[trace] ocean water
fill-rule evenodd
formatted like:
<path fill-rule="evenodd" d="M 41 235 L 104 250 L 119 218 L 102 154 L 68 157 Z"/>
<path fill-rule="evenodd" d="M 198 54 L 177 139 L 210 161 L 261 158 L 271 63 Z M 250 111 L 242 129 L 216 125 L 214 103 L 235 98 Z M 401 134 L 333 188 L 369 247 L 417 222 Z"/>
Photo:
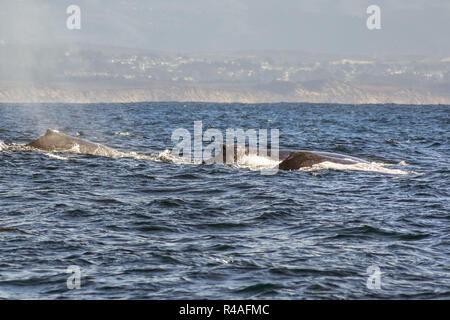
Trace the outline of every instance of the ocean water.
<path fill-rule="evenodd" d="M 120 104 L 0 104 L 0 231 L 0 298 L 37 299 L 367 299 L 446 299 L 450 298 L 449 106 L 291 104 L 130 103 Z M 227 128 L 280 129 L 280 148 L 316 150 L 344 154 L 366 160 L 369 164 L 351 167 L 326 164 L 305 170 L 281 171 L 274 175 L 262 175 L 254 163 L 239 166 L 199 165 L 184 162 L 168 154 L 174 145 L 170 137 L 175 129 L 184 128 L 193 133 L 193 122 L 202 120 L 204 129 L 215 128 L 224 132 Z M 43 152 L 22 146 L 45 133 L 47 127 L 120 150 L 126 157 L 102 157 L 72 153 Z M 67 289 L 68 266 L 77 266 L 80 271 L 80 288 Z"/>

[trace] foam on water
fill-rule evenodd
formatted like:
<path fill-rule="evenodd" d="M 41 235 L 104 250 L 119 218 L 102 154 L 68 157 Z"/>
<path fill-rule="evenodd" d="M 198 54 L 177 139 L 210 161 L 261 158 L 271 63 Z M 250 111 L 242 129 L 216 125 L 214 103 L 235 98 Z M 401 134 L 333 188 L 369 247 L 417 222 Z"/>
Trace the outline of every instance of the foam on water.
<path fill-rule="evenodd" d="M 238 165 L 238 167 L 246 168 L 252 170 L 271 169 L 276 167 L 280 162 L 272 159 L 268 157 L 264 157 L 256 155 L 245 155 L 239 160 Z"/>
<path fill-rule="evenodd" d="M 304 171 L 333 170 L 340 170 L 375 172 L 398 175 L 404 175 L 417 172 L 412 172 L 396 169 L 387 168 L 388 164 L 373 162 L 361 162 L 350 164 L 342 164 L 326 161 L 307 168 L 298 169 Z M 167 149 L 161 152 L 153 154 L 142 154 L 134 152 L 124 152 L 116 151 L 115 154 L 110 158 L 131 158 L 139 160 L 146 160 L 160 162 L 167 162 L 179 165 L 187 165 L 185 164 L 197 165 L 202 162 L 198 160 L 191 160 L 187 158 L 174 155 Z M 244 155 L 239 159 L 238 163 L 231 165 L 237 168 L 247 169 L 253 171 L 257 171 L 263 169 L 274 169 L 282 161 L 276 161 L 270 158 L 256 155 Z M 98 155 L 103 156 L 109 156 L 107 155 L 102 155 L 99 149 Z"/>
<path fill-rule="evenodd" d="M 409 172 L 397 169 L 392 169 L 384 167 L 388 164 L 374 162 L 368 163 L 343 164 L 326 161 L 321 163 L 313 165 L 312 167 L 300 169 L 300 170 L 305 171 L 330 170 L 346 170 L 359 171 L 376 172 L 388 174 L 404 175 L 414 172 Z"/>
<path fill-rule="evenodd" d="M 6 152 L 10 152 L 19 151 L 17 152 L 24 151 L 28 151 L 33 150 L 33 148 L 23 144 L 17 144 L 15 143 L 7 144 L 2 141 L 0 141 L 0 151 Z"/>
<path fill-rule="evenodd" d="M 146 160 L 160 162 L 167 162 L 177 164 L 194 164 L 196 163 L 186 158 L 173 155 L 170 150 L 167 149 L 158 153 L 148 154 L 139 153 L 135 152 L 123 152 L 115 150 L 116 151 L 113 158 L 130 158 L 138 160 Z"/>
<path fill-rule="evenodd" d="M 107 147 L 100 144 L 95 144 L 97 148 L 93 151 L 88 153 L 97 156 L 113 158 L 117 158 L 128 157 L 126 153 Z M 85 152 L 83 152 L 82 148 L 79 144 L 75 143 L 69 149 L 65 150 L 51 150 L 51 152 L 63 153 L 78 154 L 85 154 Z M 40 149 L 35 149 L 38 150 Z"/>
<path fill-rule="evenodd" d="M 53 153 L 45 153 L 49 158 L 57 160 L 68 161 L 69 159 L 69 158 L 57 155 Z"/>
<path fill-rule="evenodd" d="M 169 150 L 167 149 L 153 156 L 151 160 L 163 162 L 171 162 L 177 164 L 196 164 L 196 161 L 193 161 L 186 157 L 182 157 L 171 154 L 173 153 Z"/>

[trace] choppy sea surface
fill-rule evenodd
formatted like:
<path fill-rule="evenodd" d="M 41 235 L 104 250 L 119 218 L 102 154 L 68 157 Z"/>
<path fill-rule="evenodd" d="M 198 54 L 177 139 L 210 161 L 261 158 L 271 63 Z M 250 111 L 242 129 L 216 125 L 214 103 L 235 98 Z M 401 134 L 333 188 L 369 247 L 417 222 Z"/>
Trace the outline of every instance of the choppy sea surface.
<path fill-rule="evenodd" d="M 322 299 L 450 299 L 450 253 L 449 156 L 450 106 L 295 104 L 129 103 L 122 104 L 0 104 L 0 231 L 0 299 Z M 316 150 L 343 154 L 367 160 L 370 166 L 357 168 L 324 166 L 309 170 L 281 171 L 274 175 L 264 175 L 250 166 L 197 165 L 178 161 L 169 154 L 174 144 L 170 137 L 175 129 L 184 128 L 193 133 L 193 121 L 202 121 L 204 129 L 280 129 L 280 148 Z M 42 152 L 22 146 L 44 134 L 47 127 L 111 147 L 132 156 L 111 158 L 69 153 Z M 81 288 L 71 290 L 67 287 L 68 266 L 79 266 Z"/>

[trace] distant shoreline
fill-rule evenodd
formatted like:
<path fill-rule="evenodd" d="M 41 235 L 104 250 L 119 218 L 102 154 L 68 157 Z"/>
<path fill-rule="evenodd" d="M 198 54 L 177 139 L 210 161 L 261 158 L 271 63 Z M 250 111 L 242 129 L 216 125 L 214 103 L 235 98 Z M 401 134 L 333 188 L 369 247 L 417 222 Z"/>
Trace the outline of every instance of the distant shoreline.
<path fill-rule="evenodd" d="M 435 93 L 425 89 L 417 89 L 397 87 L 388 87 L 361 85 L 359 86 L 331 81 L 318 90 L 308 90 L 300 84 L 290 83 L 288 88 L 282 88 L 277 91 L 258 84 L 251 85 L 247 84 L 223 85 L 200 85 L 156 84 L 146 87 L 129 88 L 119 87 L 110 87 L 100 88 L 96 86 L 83 86 L 78 84 L 58 86 L 14 85 L 0 86 L 0 103 L 124 103 L 147 102 L 163 102 L 167 101 L 182 102 L 237 103 L 275 103 L 279 102 L 296 103 L 304 102 L 315 103 L 362 104 L 384 104 L 388 103 L 401 104 L 431 104 L 435 105 L 442 104 L 450 104 L 450 95 Z"/>
<path fill-rule="evenodd" d="M 196 101 L 226 103 L 251 103 L 298 102 L 360 104 L 377 103 L 416 104 L 450 104 L 450 56 L 376 56 L 311 54 L 299 52 L 265 52 L 169 53 L 156 53 L 151 51 L 95 46 L 75 46 L 39 47 L 4 46 L 0 52 L 0 102 L 28 102 L 47 103 L 51 102 L 74 103 L 122 103 L 152 101 Z"/>

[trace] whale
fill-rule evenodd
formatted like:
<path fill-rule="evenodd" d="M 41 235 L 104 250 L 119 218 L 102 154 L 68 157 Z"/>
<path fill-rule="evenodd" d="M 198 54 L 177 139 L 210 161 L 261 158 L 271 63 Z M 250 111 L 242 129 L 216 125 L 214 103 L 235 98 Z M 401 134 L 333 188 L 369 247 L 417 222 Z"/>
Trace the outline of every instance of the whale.
<path fill-rule="evenodd" d="M 271 150 L 255 150 L 253 153 L 248 147 L 244 147 L 233 145 L 225 145 L 224 143 L 215 156 L 202 161 L 203 164 L 225 164 L 236 163 L 245 156 L 252 155 L 260 156 L 279 161 L 277 168 L 285 171 L 295 170 L 312 167 L 314 165 L 326 162 L 349 165 L 361 163 L 367 164 L 367 161 L 357 158 L 351 156 L 328 152 L 305 150 L 279 150 L 277 159 L 272 158 Z M 27 146 L 37 149 L 46 151 L 55 152 L 83 154 L 108 157 L 117 157 L 123 154 L 119 151 L 101 144 L 92 142 L 69 136 L 63 133 L 53 129 L 47 129 L 46 133 L 37 139 L 27 144 Z M 233 156 L 228 153 L 232 152 Z"/>
<path fill-rule="evenodd" d="M 278 165 L 278 169 L 288 171 L 311 167 L 314 165 L 326 162 L 349 165 L 361 163 L 367 164 L 367 161 L 354 157 L 346 155 L 334 153 L 308 150 L 279 150 L 277 159 L 281 162 Z M 242 147 L 226 145 L 222 145 L 217 155 L 204 161 L 203 164 L 222 163 L 237 163 L 245 155 L 250 155 L 251 153 L 249 147 Z M 254 155 L 271 158 L 271 150 L 257 151 L 255 149 Z M 227 153 L 232 151 L 234 156 L 227 157 Z"/>
<path fill-rule="evenodd" d="M 114 157 L 118 155 L 118 151 L 100 144 L 72 137 L 53 129 L 47 129 L 45 134 L 37 139 L 30 142 L 27 146 L 44 151 L 68 153 L 84 154 L 91 155 L 109 157 Z"/>
<path fill-rule="evenodd" d="M 289 155 L 277 166 L 281 170 L 297 170 L 302 168 L 311 167 L 314 165 L 319 164 L 324 162 L 328 162 L 347 165 L 352 165 L 361 163 L 368 164 L 368 162 L 364 160 L 355 157 L 334 153 L 317 151 L 299 150 L 290 152 Z"/>

